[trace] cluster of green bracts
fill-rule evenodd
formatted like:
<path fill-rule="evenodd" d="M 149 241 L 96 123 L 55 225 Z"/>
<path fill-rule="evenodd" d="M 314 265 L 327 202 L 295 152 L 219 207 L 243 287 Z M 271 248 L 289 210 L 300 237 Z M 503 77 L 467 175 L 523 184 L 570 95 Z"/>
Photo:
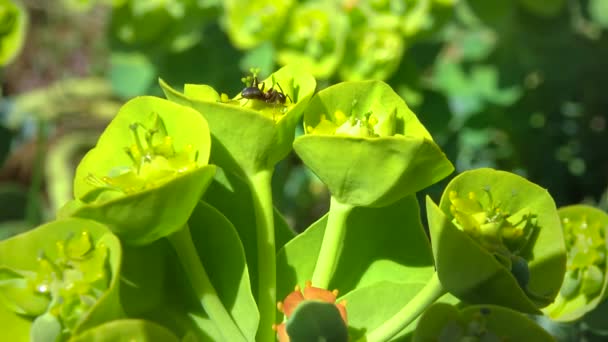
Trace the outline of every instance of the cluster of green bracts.
<path fill-rule="evenodd" d="M 606 297 L 607 278 L 606 263 L 606 214 L 587 207 L 570 207 L 557 211 L 549 193 L 515 174 L 487 169 L 463 172 L 449 183 L 438 205 L 428 198 L 426 204 L 430 241 L 423 228 L 415 193 L 447 177 L 454 168 L 404 101 L 385 83 L 378 81 L 345 82 L 314 94 L 316 79 L 294 67 L 284 67 L 262 81 L 255 74 L 245 80 L 250 93 L 230 97 L 206 85 L 186 85 L 182 94 L 160 81 L 168 100 L 154 97 L 138 97 L 125 104 L 80 163 L 74 181 L 74 198 L 59 211 L 57 220 L 0 243 L 0 320 L 8 326 L 2 335 L 11 340 L 54 341 L 113 341 L 118 337 L 154 341 L 307 341 L 323 339 L 335 341 L 384 341 L 404 337 L 425 340 L 446 337 L 545 341 L 552 338 L 521 313 L 545 314 L 557 320 L 575 320 L 594 308 Z M 327 186 L 331 194 L 330 211 L 295 238 L 272 205 L 271 179 L 275 165 L 293 149 Z M 295 127 L 303 116 L 305 134 L 294 140 Z"/>
<path fill-rule="evenodd" d="M 254 49 L 269 43 L 275 52 L 276 62 L 281 65 L 298 65 L 312 73 L 317 78 L 328 79 L 337 74 L 342 80 L 386 79 L 394 73 L 410 42 L 419 38 L 440 27 L 452 13 L 455 0 L 341 1 L 310 1 L 302 2 L 290 0 L 275 1 L 271 4 L 260 0 L 247 1 L 239 0 L 229 0 L 224 3 L 222 22 L 233 45 L 242 49 Z"/>

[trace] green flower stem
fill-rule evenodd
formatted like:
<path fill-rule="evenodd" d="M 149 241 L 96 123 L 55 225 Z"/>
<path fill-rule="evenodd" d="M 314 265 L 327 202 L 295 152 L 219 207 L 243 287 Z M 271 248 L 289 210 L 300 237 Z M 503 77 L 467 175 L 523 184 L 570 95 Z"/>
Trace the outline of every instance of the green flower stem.
<path fill-rule="evenodd" d="M 335 271 L 341 251 L 344 238 L 346 231 L 346 223 L 347 217 L 355 206 L 341 203 L 332 196 L 331 199 L 327 223 L 321 247 L 312 278 L 312 284 L 316 287 L 327 289 L 330 281 Z"/>
<path fill-rule="evenodd" d="M 204 309 L 213 322 L 217 325 L 217 329 L 222 335 L 224 341 L 246 341 L 244 336 L 221 301 L 199 257 L 193 242 L 187 223 L 183 228 L 172 234 L 168 238 L 176 253 L 198 298 L 199 298 Z"/>
<path fill-rule="evenodd" d="M 423 313 L 427 308 L 447 292 L 440 283 L 437 273 L 435 272 L 429 281 L 421 291 L 397 313 L 391 318 L 367 334 L 357 342 L 376 342 L 387 341 L 396 335 L 404 329 Z"/>
<path fill-rule="evenodd" d="M 272 169 L 260 170 L 249 178 L 256 220 L 258 263 L 258 291 L 257 302 L 260 315 L 260 323 L 256 338 L 256 341 L 275 341 L 275 333 L 271 328 L 276 319 L 276 263 L 274 221 L 274 209 L 272 201 L 272 193 L 271 182 L 273 171 Z"/>

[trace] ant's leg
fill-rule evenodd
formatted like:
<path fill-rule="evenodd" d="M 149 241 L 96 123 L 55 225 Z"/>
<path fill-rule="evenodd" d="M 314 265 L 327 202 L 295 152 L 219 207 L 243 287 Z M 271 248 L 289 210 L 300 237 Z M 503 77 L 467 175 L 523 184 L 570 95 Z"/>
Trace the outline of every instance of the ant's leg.
<path fill-rule="evenodd" d="M 280 87 L 280 83 L 277 82 L 276 84 L 280 90 L 281 93 L 287 97 L 285 98 L 288 98 L 292 104 L 294 103 L 290 96 L 284 92 L 281 86 Z"/>

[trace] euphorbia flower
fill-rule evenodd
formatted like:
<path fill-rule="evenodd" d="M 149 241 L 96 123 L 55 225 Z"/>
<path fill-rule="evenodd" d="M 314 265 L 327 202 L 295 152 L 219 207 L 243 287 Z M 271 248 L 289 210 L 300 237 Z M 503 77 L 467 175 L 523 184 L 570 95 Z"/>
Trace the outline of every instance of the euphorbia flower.
<path fill-rule="evenodd" d="M 530 214 L 525 214 L 515 221 L 510 213 L 506 212 L 501 206 L 493 201 L 491 189 L 484 189 L 485 196 L 483 203 L 477 194 L 471 190 L 465 198 L 459 197 L 458 193 L 454 191 L 449 192 L 449 199 L 451 203 L 450 211 L 454 218 L 453 222 L 481 245 L 485 249 L 496 257 L 498 261 L 504 264 L 507 268 L 512 269 L 512 264 L 527 245 L 529 238 L 537 228 L 535 218 Z"/>
<path fill-rule="evenodd" d="M 608 258 L 607 254 L 608 238 L 608 214 L 596 208 L 585 205 L 574 205 L 561 208 L 558 210 L 562 223 L 568 256 L 567 268 L 560 292 L 555 302 L 543 310 L 551 318 L 558 321 L 572 321 L 580 318 L 588 312 L 594 309 L 605 298 L 608 285 Z"/>
<path fill-rule="evenodd" d="M 62 215 L 68 215 L 91 218 L 105 223 L 124 240 L 133 244 L 145 244 L 166 236 L 182 228 L 215 173 L 215 167 L 207 164 L 210 152 L 210 136 L 206 120 L 195 110 L 155 97 L 138 97 L 125 104 L 100 137 L 96 147 L 87 153 L 77 168 L 74 183 L 74 192 L 76 199 L 64 208 Z"/>
<path fill-rule="evenodd" d="M 161 81 L 161 86 L 169 100 L 191 107 L 199 111 L 208 122 L 214 139 L 213 150 L 214 162 L 224 168 L 234 172 L 251 175 L 261 170 L 271 169 L 291 151 L 296 125 L 317 84 L 311 75 L 292 65 L 281 68 L 264 80 L 258 80 L 258 89 L 267 92 L 271 89 L 282 92 L 286 98 L 285 103 L 244 98 L 241 92 L 231 99 L 207 85 L 185 84 L 183 93 L 178 92 Z M 245 79 L 246 87 L 252 87 L 253 76 L 257 79 L 257 73 Z"/>
<path fill-rule="evenodd" d="M 282 65 L 295 65 L 319 78 L 328 79 L 334 74 L 343 59 L 349 26 L 348 16 L 340 9 L 338 4 L 334 2 L 316 2 L 308 2 L 300 4 L 292 11 L 290 19 L 284 27 L 284 31 L 278 43 L 277 58 L 278 63 Z"/>
<path fill-rule="evenodd" d="M 333 197 L 341 203 L 356 206 L 384 206 L 430 185 L 448 175 L 453 169 L 452 165 L 414 114 L 400 97 L 385 83 L 378 81 L 363 81 L 359 82 L 345 82 L 326 88 L 313 97 L 304 114 L 305 135 L 297 138 L 294 143 L 294 149 L 307 166 L 313 170 L 328 187 Z M 378 171 L 379 166 L 382 170 L 381 175 Z"/>
<path fill-rule="evenodd" d="M 538 313 L 540 308 L 551 303 L 559 290 L 560 282 L 565 270 L 565 248 L 555 205 L 547 191 L 514 174 L 488 169 L 479 169 L 462 173 L 447 185 L 438 207 L 427 197 L 427 212 L 432 245 L 439 280 L 446 290 L 463 300 L 473 303 L 484 303 L 501 305 L 525 312 Z"/>
<path fill-rule="evenodd" d="M 75 218 L 70 218 L 65 220 L 55 221 L 4 241 L 0 241 L 0 321 L 11 326 L 2 337 L 12 341 L 29 339 L 33 341 L 63 341 L 84 330 L 108 320 L 119 318 L 123 315 L 118 296 L 118 286 L 121 258 L 121 247 L 119 241 L 105 226 L 93 221 Z"/>
<path fill-rule="evenodd" d="M 294 334 L 301 334 L 301 330 L 307 330 L 306 334 L 314 335 L 316 333 L 325 334 L 329 334 L 333 336 L 340 336 L 345 331 L 348 324 L 346 308 L 346 301 L 336 303 L 338 292 L 337 290 L 331 291 L 313 286 L 309 280 L 303 290 L 297 285 L 294 290 L 285 297 L 284 301 L 277 304 L 278 309 L 285 314 L 286 321 L 278 325 L 274 325 L 273 328 L 277 332 L 277 336 L 280 342 L 288 342 L 291 340 L 289 334 L 290 329 L 288 325 L 299 325 Z M 308 320 L 301 317 L 294 317 L 294 314 L 309 302 L 319 302 L 333 305 L 339 314 L 340 319 L 337 321 L 321 322 L 323 315 L 316 318 L 320 321 L 313 327 L 307 328 Z M 322 328 L 317 331 L 312 331 L 319 326 L 325 326 L 325 329 Z"/>

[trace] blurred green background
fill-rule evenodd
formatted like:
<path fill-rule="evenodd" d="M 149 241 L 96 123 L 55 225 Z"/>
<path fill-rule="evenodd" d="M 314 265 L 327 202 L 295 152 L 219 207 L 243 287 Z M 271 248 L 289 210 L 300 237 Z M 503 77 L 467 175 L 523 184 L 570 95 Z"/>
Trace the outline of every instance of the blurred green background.
<path fill-rule="evenodd" d="M 52 219 L 57 209 L 70 198 L 74 166 L 126 99 L 141 94 L 162 95 L 157 83 L 159 76 L 178 89 L 185 83 L 206 83 L 233 97 L 245 86 L 240 79 L 256 66 L 264 77 L 280 66 L 293 63 L 309 69 L 318 80 L 318 89 L 346 80 L 379 79 L 387 81 L 407 102 L 456 166 L 457 172 L 479 167 L 492 167 L 517 173 L 548 189 L 558 206 L 584 202 L 608 211 L 608 0 L 347 0 L 322 1 L 272 0 L 0 0 L 0 73 L 2 84 L 0 111 L 0 239 Z M 324 187 L 294 154 L 276 167 L 274 202 L 297 231 L 305 228 L 327 210 L 328 196 Z M 448 179 L 418 195 L 430 194 L 436 201 Z M 577 324 L 572 336 L 588 336 Z"/>

